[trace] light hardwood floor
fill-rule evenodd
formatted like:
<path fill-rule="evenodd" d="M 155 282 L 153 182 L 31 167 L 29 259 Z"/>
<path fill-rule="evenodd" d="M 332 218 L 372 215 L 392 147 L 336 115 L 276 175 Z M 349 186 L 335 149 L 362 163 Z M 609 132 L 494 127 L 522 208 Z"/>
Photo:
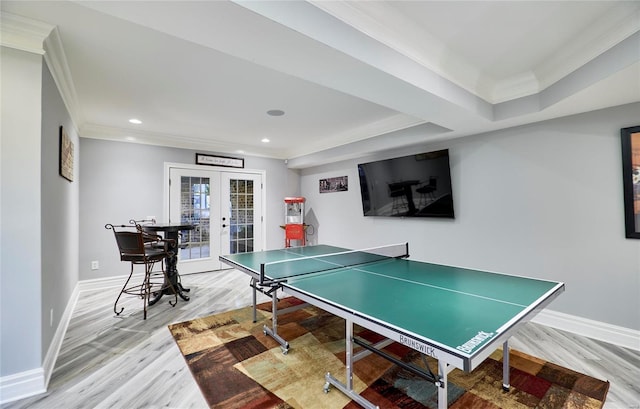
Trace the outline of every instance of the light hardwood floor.
<path fill-rule="evenodd" d="M 111 310 L 119 288 L 81 293 L 74 311 L 50 381 L 47 393 L 3 405 L 2 409 L 101 408 L 206 408 L 206 404 L 167 328 L 169 324 L 246 306 L 251 304 L 251 294 L 247 276 L 233 270 L 183 276 L 183 284 L 191 289 L 189 302 L 180 301 L 175 308 L 169 307 L 167 296 L 149 309 L 148 320 L 142 320 L 141 300 L 125 297 L 125 310 L 119 318 Z M 511 341 L 511 347 L 601 379 L 611 381 L 611 385 L 605 409 L 640 408 L 640 352 L 630 350 L 527 322 Z"/>

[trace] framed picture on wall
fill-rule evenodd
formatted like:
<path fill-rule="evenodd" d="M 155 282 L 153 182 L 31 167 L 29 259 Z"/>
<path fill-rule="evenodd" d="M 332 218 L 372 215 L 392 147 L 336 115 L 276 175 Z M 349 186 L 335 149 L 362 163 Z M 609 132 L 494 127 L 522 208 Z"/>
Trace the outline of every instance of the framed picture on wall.
<path fill-rule="evenodd" d="M 337 177 L 322 179 L 319 180 L 319 193 L 326 193 L 337 192 L 348 191 L 348 176 L 341 176 Z"/>
<path fill-rule="evenodd" d="M 623 185 L 625 216 L 625 223 L 626 237 L 640 239 L 640 126 L 635 126 L 621 129 L 622 147 Z"/>
<path fill-rule="evenodd" d="M 218 166 L 240 168 L 244 168 L 244 159 L 240 158 L 229 157 L 216 155 L 206 154 L 200 153 L 196 153 L 196 164 L 201 165 Z"/>
<path fill-rule="evenodd" d="M 72 182 L 73 181 L 74 165 L 74 144 L 68 136 L 63 126 L 59 126 L 59 140 L 59 174 L 63 177 Z"/>

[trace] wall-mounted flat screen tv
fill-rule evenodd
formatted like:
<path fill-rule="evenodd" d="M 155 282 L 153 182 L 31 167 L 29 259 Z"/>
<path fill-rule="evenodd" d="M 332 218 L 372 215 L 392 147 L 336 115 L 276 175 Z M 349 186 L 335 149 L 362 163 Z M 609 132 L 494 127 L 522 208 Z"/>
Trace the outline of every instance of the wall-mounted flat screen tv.
<path fill-rule="evenodd" d="M 364 216 L 409 217 L 435 217 L 454 218 L 454 212 L 448 150 L 423 153 L 390 159 L 360 164 L 358 168 Z"/>

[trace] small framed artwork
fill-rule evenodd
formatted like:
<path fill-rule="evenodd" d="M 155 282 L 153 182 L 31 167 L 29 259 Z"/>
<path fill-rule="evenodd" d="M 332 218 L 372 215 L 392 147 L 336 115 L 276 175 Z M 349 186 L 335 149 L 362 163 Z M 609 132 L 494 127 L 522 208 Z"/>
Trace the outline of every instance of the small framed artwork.
<path fill-rule="evenodd" d="M 635 126 L 621 129 L 623 177 L 623 186 L 625 217 L 625 229 L 627 238 L 631 238 L 640 239 L 640 126 Z"/>
<path fill-rule="evenodd" d="M 196 164 L 201 165 L 218 166 L 238 168 L 244 168 L 244 159 L 231 157 L 221 156 L 208 154 L 196 153 Z"/>
<path fill-rule="evenodd" d="M 59 126 L 59 174 L 63 177 L 72 182 L 74 174 L 74 144 L 68 136 L 63 126 Z"/>
<path fill-rule="evenodd" d="M 337 177 L 324 179 L 319 179 L 319 193 L 328 193 L 335 192 L 348 191 L 348 176 Z"/>

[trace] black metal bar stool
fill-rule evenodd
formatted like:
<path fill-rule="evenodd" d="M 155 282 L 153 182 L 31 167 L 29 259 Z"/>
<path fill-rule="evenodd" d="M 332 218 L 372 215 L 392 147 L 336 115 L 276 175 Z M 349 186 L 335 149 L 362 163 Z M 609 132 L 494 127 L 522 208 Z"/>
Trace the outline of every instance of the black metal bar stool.
<path fill-rule="evenodd" d="M 168 249 L 173 247 L 169 241 L 164 239 L 160 236 L 143 232 L 139 225 L 120 225 L 106 224 L 105 228 L 113 231 L 122 261 L 131 263 L 130 273 L 114 304 L 114 311 L 118 316 L 125 308 L 116 309 L 122 293 L 142 297 L 144 304 L 144 320 L 147 316 L 147 308 L 152 293 L 163 290 L 168 283 L 171 291 L 174 295 L 174 301 L 169 303 L 174 307 L 177 302 L 177 293 L 168 279 L 165 267 L 165 259 L 173 255 Z M 135 265 L 145 265 L 145 275 L 141 284 L 130 284 Z M 153 271 L 154 265 L 160 261 L 161 271 Z"/>

